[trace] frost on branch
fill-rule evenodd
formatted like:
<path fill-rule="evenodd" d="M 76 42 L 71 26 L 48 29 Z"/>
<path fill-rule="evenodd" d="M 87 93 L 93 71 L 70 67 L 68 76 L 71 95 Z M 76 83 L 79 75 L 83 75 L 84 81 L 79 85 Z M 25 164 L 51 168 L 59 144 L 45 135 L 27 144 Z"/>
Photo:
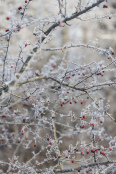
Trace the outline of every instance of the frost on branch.
<path fill-rule="evenodd" d="M 1 173 L 45 173 L 49 174 L 56 173 L 88 173 L 92 174 L 103 173 L 115 173 L 116 165 L 115 157 L 116 145 L 115 123 L 116 119 L 115 114 L 116 62 L 115 53 L 115 39 L 114 34 L 115 29 L 114 25 L 116 15 L 111 3 L 104 0 L 91 1 L 93 0 L 78 1 L 60 0 L 52 1 L 36 1 L 28 0 L 17 2 L 9 0 L 9 3 L 2 1 L 3 9 L 1 9 L 0 45 L 0 133 L 0 144 L 1 150 L 0 167 Z"/>

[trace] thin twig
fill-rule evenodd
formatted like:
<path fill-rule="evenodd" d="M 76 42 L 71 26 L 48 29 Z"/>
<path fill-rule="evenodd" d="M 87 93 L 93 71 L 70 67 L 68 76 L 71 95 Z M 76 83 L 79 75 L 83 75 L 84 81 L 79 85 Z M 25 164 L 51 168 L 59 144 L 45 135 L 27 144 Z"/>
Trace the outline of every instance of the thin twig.
<path fill-rule="evenodd" d="M 104 110 L 104 111 L 109 118 L 110 116 L 111 120 L 112 120 L 116 122 L 116 120 L 112 117 L 111 116 L 108 112 Z M 92 100 L 94 101 L 94 100 L 91 96 L 87 91 L 85 91 Z M 95 105 L 99 108 L 100 107 L 98 103 L 95 103 Z"/>

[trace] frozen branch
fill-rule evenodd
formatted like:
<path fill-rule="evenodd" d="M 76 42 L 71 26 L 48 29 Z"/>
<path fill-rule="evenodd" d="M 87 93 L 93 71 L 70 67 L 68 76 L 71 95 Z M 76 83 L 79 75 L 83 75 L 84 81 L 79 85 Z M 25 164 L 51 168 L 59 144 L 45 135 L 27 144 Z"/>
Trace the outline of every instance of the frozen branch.
<path fill-rule="evenodd" d="M 58 173 L 65 173 L 72 172 L 84 169 L 89 168 L 87 167 L 101 166 L 105 165 L 106 166 L 112 164 L 116 165 L 115 164 L 116 162 L 112 161 L 108 161 L 104 162 L 101 162 L 97 163 L 99 162 L 94 163 L 90 163 L 90 164 L 83 165 L 73 168 L 65 169 L 61 170 L 57 169 L 53 170 L 53 172 Z M 37 173 L 42 173 L 38 171 L 37 171 Z"/>

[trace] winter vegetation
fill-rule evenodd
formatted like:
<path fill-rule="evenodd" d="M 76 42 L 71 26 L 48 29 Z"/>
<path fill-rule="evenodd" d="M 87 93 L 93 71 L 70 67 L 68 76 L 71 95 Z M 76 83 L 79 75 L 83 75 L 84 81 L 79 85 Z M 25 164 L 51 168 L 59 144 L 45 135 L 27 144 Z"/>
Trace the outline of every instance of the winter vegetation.
<path fill-rule="evenodd" d="M 1 9 L 0 38 L 0 174 L 6 173 L 31 174 L 54 174 L 58 173 L 69 174 L 115 174 L 116 170 L 116 110 L 115 106 L 116 100 L 116 39 L 115 35 L 116 25 L 116 2 L 104 0 L 41 0 L 22 0 L 17 2 L 17 0 L 1 0 L 0 5 Z"/>

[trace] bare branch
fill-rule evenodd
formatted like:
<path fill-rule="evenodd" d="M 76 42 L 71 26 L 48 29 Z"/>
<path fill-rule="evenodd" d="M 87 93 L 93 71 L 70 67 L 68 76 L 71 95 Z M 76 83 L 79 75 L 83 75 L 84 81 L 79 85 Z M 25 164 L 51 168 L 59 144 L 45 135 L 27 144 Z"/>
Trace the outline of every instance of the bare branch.
<path fill-rule="evenodd" d="M 68 172 L 66 173 L 70 172 L 74 172 L 75 171 L 84 169 L 90 167 L 99 166 L 104 165 L 115 164 L 115 162 L 111 161 L 105 161 L 107 162 L 103 162 L 97 163 L 99 162 L 94 163 L 86 164 L 88 165 L 83 165 L 73 168 L 60 170 L 58 169 L 54 170 L 55 173 L 64 173 Z"/>
<path fill-rule="evenodd" d="M 79 16 L 87 12 L 91 9 L 95 7 L 101 3 L 105 1 L 106 0 L 99 0 L 98 2 L 94 3 L 90 6 L 79 12 L 73 13 L 70 17 L 66 17 L 66 18 L 62 20 L 62 23 L 66 23 L 66 22 L 78 17 Z M 34 48 L 32 49 L 34 50 L 32 50 L 30 55 L 28 56 L 27 56 L 26 60 L 22 66 L 19 72 L 19 73 L 23 73 L 25 69 L 24 67 L 26 67 L 28 63 L 33 56 L 34 53 L 37 52 L 38 48 L 38 46 Z M 55 23 L 48 28 L 44 33 L 46 36 L 54 29 L 59 26 L 60 22 L 59 21 Z M 41 40 L 42 43 L 44 41 L 46 37 L 44 35 Z"/>

